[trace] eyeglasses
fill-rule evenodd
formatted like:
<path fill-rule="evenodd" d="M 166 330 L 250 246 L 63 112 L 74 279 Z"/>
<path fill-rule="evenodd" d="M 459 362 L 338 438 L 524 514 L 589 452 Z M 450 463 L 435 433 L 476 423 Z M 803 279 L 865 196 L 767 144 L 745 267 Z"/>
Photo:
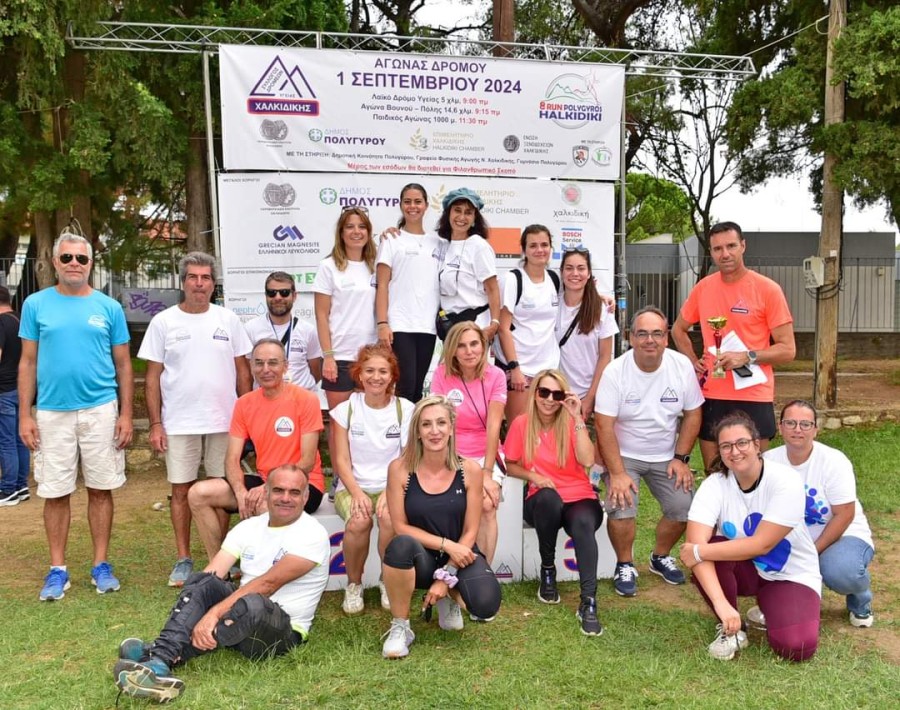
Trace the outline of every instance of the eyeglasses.
<path fill-rule="evenodd" d="M 725 442 L 718 445 L 719 452 L 723 454 L 730 454 L 734 448 L 735 449 L 740 452 L 744 452 L 748 450 L 753 442 L 751 439 L 744 438 L 731 442 Z"/>
<path fill-rule="evenodd" d="M 574 246 L 569 246 L 563 243 L 560 248 L 563 253 L 568 252 L 589 253 L 589 249 L 583 245 L 579 244 Z"/>
<path fill-rule="evenodd" d="M 348 211 L 352 210 L 356 210 L 366 214 L 368 214 L 369 211 L 367 207 L 362 205 L 344 205 L 342 208 L 342 213 Z"/>
<path fill-rule="evenodd" d="M 86 254 L 78 254 L 64 253 L 59 255 L 59 259 L 62 264 L 69 264 L 73 259 L 77 261 L 78 264 L 85 266 L 89 264 L 91 260 Z"/>
<path fill-rule="evenodd" d="M 546 387 L 537 387 L 536 392 L 537 396 L 542 399 L 548 399 L 552 398 L 555 402 L 560 402 L 564 400 L 566 396 L 565 392 L 561 390 L 552 390 Z"/>
<path fill-rule="evenodd" d="M 789 429 L 795 429 L 799 427 L 802 431 L 808 431 L 814 428 L 816 425 L 815 421 L 805 420 L 784 419 L 780 421 L 782 426 Z"/>
<path fill-rule="evenodd" d="M 272 289 L 266 288 L 265 291 L 266 296 L 273 299 L 276 295 L 280 295 L 283 298 L 287 298 L 294 293 L 293 289 L 287 288 L 276 289 Z"/>
<path fill-rule="evenodd" d="M 667 336 L 667 331 L 661 330 L 648 331 L 644 330 L 637 330 L 632 333 L 632 336 L 639 341 L 650 339 L 657 341 L 663 340 Z"/>
<path fill-rule="evenodd" d="M 281 366 L 284 360 L 280 359 L 275 359 L 263 360 L 254 359 L 252 362 L 252 366 L 257 369 L 263 369 L 265 366 L 271 369 L 275 369 Z"/>

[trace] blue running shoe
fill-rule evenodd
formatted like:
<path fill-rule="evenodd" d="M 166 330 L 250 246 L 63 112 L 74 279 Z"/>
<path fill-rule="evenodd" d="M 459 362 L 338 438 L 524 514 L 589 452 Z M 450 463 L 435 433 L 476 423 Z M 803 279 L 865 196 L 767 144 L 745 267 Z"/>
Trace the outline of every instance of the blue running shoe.
<path fill-rule="evenodd" d="M 178 559 L 168 579 L 168 586 L 173 587 L 182 587 L 193 572 L 193 560 L 189 557 Z"/>
<path fill-rule="evenodd" d="M 123 660 L 115 665 L 118 672 L 116 683 L 123 693 L 132 697 L 148 698 L 160 703 L 168 702 L 177 698 L 182 694 L 184 687 L 183 681 L 164 674 L 169 672 L 167 666 L 155 658 L 145 663 L 135 665 L 132 661 Z M 157 664 L 166 669 L 163 673 L 159 673 L 153 668 Z"/>
<path fill-rule="evenodd" d="M 65 591 L 71 587 L 68 571 L 56 568 L 52 568 L 45 578 L 44 585 L 40 593 L 39 599 L 42 601 L 50 601 L 62 599 L 65 595 Z"/>
<path fill-rule="evenodd" d="M 148 659 L 151 645 L 138 638 L 128 638 L 120 642 L 118 658 L 139 662 L 144 661 Z"/>
<path fill-rule="evenodd" d="M 111 565 L 104 561 L 95 566 L 91 571 L 91 577 L 92 583 L 96 588 L 98 594 L 102 594 L 113 591 L 117 591 L 121 588 L 119 581 L 113 574 Z"/>

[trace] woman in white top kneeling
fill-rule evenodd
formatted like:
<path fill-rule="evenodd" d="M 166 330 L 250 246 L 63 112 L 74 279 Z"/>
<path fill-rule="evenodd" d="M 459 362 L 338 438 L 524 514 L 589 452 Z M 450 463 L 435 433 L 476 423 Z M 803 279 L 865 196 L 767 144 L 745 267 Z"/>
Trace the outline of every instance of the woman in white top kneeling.
<path fill-rule="evenodd" d="M 385 493 L 389 463 L 398 457 L 406 443 L 413 404 L 405 399 L 394 396 L 394 388 L 399 376 L 399 366 L 393 351 L 383 344 L 373 344 L 361 347 L 350 369 L 350 375 L 363 391 L 353 393 L 350 398 L 333 409 L 330 414 L 334 433 L 333 466 L 339 482 L 335 498 L 335 509 L 346 523 L 343 544 L 344 559 L 348 582 L 342 607 L 347 615 L 360 614 L 364 608 L 362 580 L 374 519 L 379 519 L 378 549 L 381 558 L 393 534 Z M 384 585 L 380 583 L 382 608 L 391 608 Z"/>

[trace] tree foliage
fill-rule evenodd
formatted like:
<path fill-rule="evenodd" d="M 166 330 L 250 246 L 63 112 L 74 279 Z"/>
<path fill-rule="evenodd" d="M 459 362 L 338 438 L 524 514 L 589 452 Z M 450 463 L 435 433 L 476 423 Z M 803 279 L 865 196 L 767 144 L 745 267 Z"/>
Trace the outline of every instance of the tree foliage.
<path fill-rule="evenodd" d="M 677 185 L 671 181 L 644 173 L 632 172 L 627 175 L 626 192 L 627 237 L 628 242 L 636 242 L 661 234 L 671 234 L 674 241 L 679 242 L 695 233 L 695 228 L 690 216 L 694 210 L 686 193 Z"/>

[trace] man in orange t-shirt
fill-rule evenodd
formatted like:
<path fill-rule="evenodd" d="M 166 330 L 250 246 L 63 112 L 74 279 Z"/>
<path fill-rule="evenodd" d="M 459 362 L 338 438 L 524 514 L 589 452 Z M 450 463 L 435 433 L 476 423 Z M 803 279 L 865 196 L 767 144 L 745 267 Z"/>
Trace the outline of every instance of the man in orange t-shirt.
<path fill-rule="evenodd" d="M 283 344 L 278 339 L 266 338 L 257 342 L 251 354 L 251 369 L 260 388 L 239 397 L 233 412 L 225 461 L 226 480 L 209 478 L 194 485 L 189 495 L 191 510 L 210 560 L 219 549 L 228 526 L 228 514 L 237 511 L 242 519 L 267 512 L 264 483 L 270 471 L 286 464 L 297 464 L 309 478 L 309 496 L 303 510 L 311 514 L 317 509 L 323 497 L 324 479 L 318 449 L 318 440 L 323 424 L 318 398 L 311 392 L 285 381 L 288 367 Z M 257 474 L 245 474 L 241 466 L 241 456 L 247 439 L 253 442 L 257 458 Z"/>
<path fill-rule="evenodd" d="M 776 431 L 774 412 L 774 374 L 772 366 L 792 361 L 796 353 L 792 317 L 781 287 L 775 282 L 747 268 L 743 261 L 746 245 L 740 226 L 733 222 L 722 222 L 711 227 L 709 239 L 711 257 L 719 271 L 697 282 L 684 304 L 672 330 L 672 336 L 678 350 L 691 359 L 700 379 L 705 399 L 699 443 L 706 468 L 717 453 L 714 431 L 716 423 L 724 416 L 736 410 L 746 413 L 754 422 L 759 432 L 761 448 L 765 450 Z M 722 331 L 723 347 L 719 358 L 714 357 L 714 332 L 707 320 L 722 316 L 728 320 Z M 687 331 L 699 321 L 703 337 L 703 354 L 698 360 Z M 715 378 L 711 374 L 718 364 L 726 371 L 724 378 Z"/>

